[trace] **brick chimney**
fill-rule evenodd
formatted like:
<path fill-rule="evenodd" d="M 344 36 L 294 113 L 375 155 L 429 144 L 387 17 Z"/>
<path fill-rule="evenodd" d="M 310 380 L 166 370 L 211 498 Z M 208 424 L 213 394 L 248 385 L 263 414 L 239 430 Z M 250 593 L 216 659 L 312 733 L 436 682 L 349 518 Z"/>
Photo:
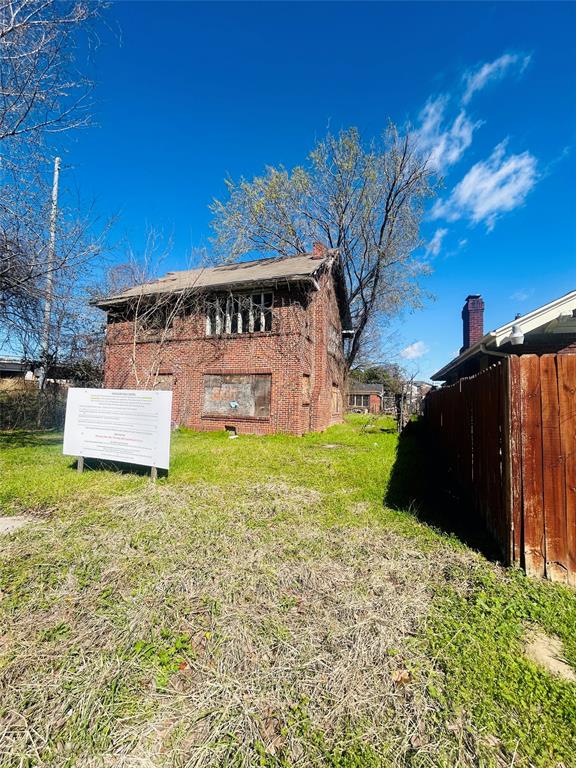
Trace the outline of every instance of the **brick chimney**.
<path fill-rule="evenodd" d="M 481 340 L 484 335 L 483 323 L 484 309 L 484 301 L 480 295 L 469 295 L 466 299 L 462 312 L 463 328 L 463 345 L 460 351 L 461 353 Z"/>
<path fill-rule="evenodd" d="M 312 256 L 313 259 L 322 259 L 326 256 L 327 250 L 326 246 L 322 243 L 317 241 L 313 243 L 313 247 Z"/>

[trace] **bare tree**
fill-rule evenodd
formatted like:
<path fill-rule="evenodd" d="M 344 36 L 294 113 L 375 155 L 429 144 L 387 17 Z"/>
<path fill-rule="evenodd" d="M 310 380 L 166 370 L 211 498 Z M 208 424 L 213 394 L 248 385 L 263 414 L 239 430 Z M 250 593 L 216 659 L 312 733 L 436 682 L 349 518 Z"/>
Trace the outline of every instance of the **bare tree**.
<path fill-rule="evenodd" d="M 87 340 L 97 334 L 102 335 L 101 318 L 87 307 L 90 283 L 93 279 L 93 260 L 96 255 L 102 255 L 111 222 L 100 223 L 91 215 L 80 216 L 78 211 L 62 210 L 58 219 L 56 256 L 53 264 L 52 281 L 52 294 L 48 340 L 44 337 L 46 282 L 45 264 L 34 257 L 36 243 L 41 255 L 48 238 L 32 243 L 28 239 L 15 245 L 9 242 L 9 248 L 19 248 L 15 258 L 0 258 L 0 346 L 17 353 L 26 361 L 42 366 L 47 374 L 57 363 L 69 365 L 81 355 L 80 347 L 90 348 L 90 354 L 97 366 L 96 346 Z M 69 218 L 76 213 L 77 219 Z M 80 338 L 85 338 L 81 345 Z"/>
<path fill-rule="evenodd" d="M 122 323 L 125 340 L 130 342 L 130 374 L 133 384 L 140 388 L 156 388 L 160 382 L 160 372 L 168 344 L 178 340 L 181 329 L 176 322 L 186 315 L 193 314 L 197 299 L 193 283 L 185 290 L 172 293 L 155 292 L 149 288 L 161 275 L 165 261 L 171 256 L 173 240 L 154 228 L 149 228 L 146 233 L 145 243 L 142 252 L 136 251 L 130 243 L 126 244 L 126 260 L 108 267 L 103 281 L 90 287 L 91 304 L 97 304 L 103 297 L 112 297 L 128 291 L 130 295 L 126 300 L 108 309 L 108 313 L 114 320 Z M 146 341 L 150 352 L 143 363 L 138 352 L 138 344 Z M 201 259 L 202 254 L 196 251 L 190 255 L 189 260 Z M 102 319 L 102 311 L 96 310 L 98 316 Z"/>
<path fill-rule="evenodd" d="M 96 30 L 92 25 L 103 7 L 100 2 L 53 0 L 0 0 L 0 332 L 12 336 L 34 317 L 44 296 L 47 273 L 47 257 L 51 159 L 54 152 L 52 136 L 89 124 L 91 83 L 81 69 L 79 52 Z M 58 248 L 51 268 L 54 279 L 68 268 L 75 269 L 99 251 L 99 245 L 85 235 L 91 227 L 79 215 L 64 211 L 59 219 Z"/>
<path fill-rule="evenodd" d="M 25 139 L 28 149 L 31 141 L 42 145 L 46 131 L 62 131 L 88 124 L 90 117 L 88 97 L 91 89 L 91 83 L 77 65 L 77 51 L 80 43 L 79 32 L 85 33 L 89 24 L 99 13 L 102 5 L 99 1 L 33 0 L 0 0 L 0 49 L 2 54 L 0 65 L 0 142 L 9 141 L 12 154 L 20 139 Z"/>
<path fill-rule="evenodd" d="M 318 240 L 338 250 L 346 280 L 355 335 L 347 350 L 347 362 L 350 367 L 358 356 L 371 325 L 385 322 L 406 307 L 418 305 L 420 297 L 419 278 L 426 270 L 425 265 L 414 258 L 414 250 L 420 245 L 419 228 L 427 198 L 435 193 L 436 179 L 425 158 L 419 153 L 410 133 L 402 134 L 391 124 L 382 139 L 364 145 L 357 130 L 353 128 L 325 138 L 312 151 L 306 164 L 289 171 L 284 168 L 267 168 L 265 174 L 250 181 L 227 182 L 229 197 L 213 204 L 216 251 L 221 258 L 236 259 L 249 252 L 260 251 L 288 257 L 309 251 L 312 243 Z"/>
<path fill-rule="evenodd" d="M 0 327 L 0 344 L 19 351 L 20 356 L 35 367 L 43 369 L 45 375 L 40 380 L 42 384 L 49 378 L 62 378 L 56 373 L 64 369 L 71 371 L 76 367 L 92 370 L 90 378 L 97 378 L 97 371 L 102 369 L 103 329 L 102 316 L 88 306 L 90 270 L 79 265 L 70 266 L 58 273 L 54 282 L 51 309 L 49 344 L 46 348 L 43 331 L 44 311 L 44 297 L 28 294 L 18 306 L 19 312 L 15 311 L 17 305 L 13 301 L 7 304 L 7 311 L 11 312 L 8 323 L 4 317 Z"/>

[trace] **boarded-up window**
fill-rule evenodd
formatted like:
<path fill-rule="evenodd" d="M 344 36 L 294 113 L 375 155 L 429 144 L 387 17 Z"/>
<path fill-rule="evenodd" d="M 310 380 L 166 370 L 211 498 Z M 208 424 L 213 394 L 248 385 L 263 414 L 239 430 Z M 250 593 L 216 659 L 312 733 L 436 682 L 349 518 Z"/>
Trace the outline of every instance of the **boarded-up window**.
<path fill-rule="evenodd" d="M 303 389 L 302 393 L 303 403 L 305 405 L 310 403 L 311 388 L 310 383 L 310 375 L 304 373 L 303 378 Z"/>
<path fill-rule="evenodd" d="M 203 410 L 204 415 L 224 416 L 228 418 L 243 417 L 268 418 L 270 413 L 271 374 L 209 374 L 204 376 L 204 387 Z"/>
<path fill-rule="evenodd" d="M 173 387 L 173 374 L 161 373 L 157 375 L 153 388 L 159 390 L 172 391 Z"/>
<path fill-rule="evenodd" d="M 328 331 L 328 353 L 334 357 L 338 358 L 342 353 L 342 335 L 334 325 L 330 325 Z"/>
<path fill-rule="evenodd" d="M 340 413 L 341 407 L 341 398 L 339 389 L 337 385 L 332 385 L 332 399 L 331 406 L 332 414 L 336 414 Z"/>

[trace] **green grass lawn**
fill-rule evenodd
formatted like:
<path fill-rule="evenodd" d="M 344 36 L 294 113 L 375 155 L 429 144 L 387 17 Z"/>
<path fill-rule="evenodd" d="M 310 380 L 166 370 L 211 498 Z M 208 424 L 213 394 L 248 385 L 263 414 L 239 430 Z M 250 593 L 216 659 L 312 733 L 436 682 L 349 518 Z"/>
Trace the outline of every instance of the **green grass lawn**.
<path fill-rule="evenodd" d="M 386 507 L 387 487 L 396 457 L 397 439 L 392 423 L 382 420 L 366 428 L 365 417 L 354 417 L 320 435 L 259 437 L 180 431 L 173 436 L 170 476 L 153 486 L 146 477 L 99 469 L 77 474 L 72 460 L 62 455 L 58 434 L 0 434 L 0 514 L 31 514 L 35 523 L 0 540 L 0 766 L 265 766 L 332 766 L 336 768 L 471 766 L 576 766 L 576 684 L 554 676 L 529 660 L 524 652 L 526 634 L 535 627 L 563 641 L 566 660 L 576 667 L 576 595 L 565 587 L 532 581 L 488 561 L 409 511 Z M 421 482 L 405 465 L 406 486 Z"/>

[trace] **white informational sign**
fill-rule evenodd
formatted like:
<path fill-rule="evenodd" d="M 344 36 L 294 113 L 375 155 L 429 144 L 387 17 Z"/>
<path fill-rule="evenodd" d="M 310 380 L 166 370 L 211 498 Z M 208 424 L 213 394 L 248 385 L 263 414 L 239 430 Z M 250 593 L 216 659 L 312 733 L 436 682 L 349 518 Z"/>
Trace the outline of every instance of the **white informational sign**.
<path fill-rule="evenodd" d="M 79 388 L 69 388 L 67 398 L 63 453 L 67 455 L 124 462 L 160 468 L 169 469 L 172 391 L 162 391 Z"/>

